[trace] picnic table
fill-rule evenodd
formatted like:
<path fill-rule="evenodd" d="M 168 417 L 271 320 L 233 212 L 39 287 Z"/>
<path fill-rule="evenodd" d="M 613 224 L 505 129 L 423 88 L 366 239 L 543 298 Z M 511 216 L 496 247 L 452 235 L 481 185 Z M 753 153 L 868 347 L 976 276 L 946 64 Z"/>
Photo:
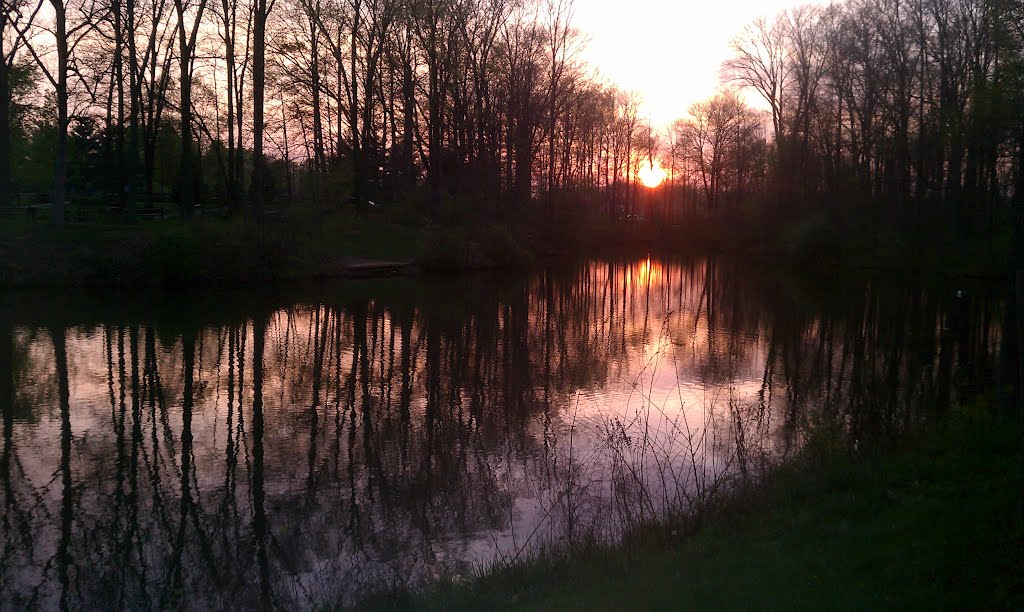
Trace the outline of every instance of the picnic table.
<path fill-rule="evenodd" d="M 165 212 L 162 207 L 157 207 L 137 206 L 134 211 L 136 218 L 147 219 L 165 219 Z M 108 218 L 115 219 L 123 218 L 128 216 L 130 211 L 128 207 L 115 206 L 105 207 L 104 211 Z"/>
<path fill-rule="evenodd" d="M 14 205 L 0 206 L 0 215 L 8 216 L 12 218 L 18 214 L 24 213 L 28 217 L 30 221 L 35 222 L 40 215 L 46 217 L 52 208 L 52 204 L 48 203 L 38 203 L 40 204 L 18 205 Z"/>
<path fill-rule="evenodd" d="M 48 203 L 41 203 L 37 204 L 33 204 L 23 207 L 31 221 L 35 222 L 37 218 L 40 214 L 44 216 L 49 214 L 52 208 L 52 204 Z M 68 203 L 65 203 L 65 210 L 66 210 Z"/>

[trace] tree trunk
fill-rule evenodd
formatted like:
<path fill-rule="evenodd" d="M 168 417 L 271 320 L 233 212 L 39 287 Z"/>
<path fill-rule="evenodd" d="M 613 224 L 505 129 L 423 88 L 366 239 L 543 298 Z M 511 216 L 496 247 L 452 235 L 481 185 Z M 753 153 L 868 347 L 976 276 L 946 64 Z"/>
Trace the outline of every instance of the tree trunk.
<path fill-rule="evenodd" d="M 311 85 L 313 121 L 314 167 L 316 187 L 314 199 L 319 200 L 320 192 L 319 186 L 321 174 L 326 167 L 324 150 L 323 129 L 321 114 L 322 107 L 321 100 L 321 85 L 319 61 L 318 35 L 315 21 L 310 19 L 311 37 L 310 53 L 311 57 Z"/>
<path fill-rule="evenodd" d="M 4 40 L 0 36 L 0 206 L 10 205 L 11 201 L 10 166 L 11 162 L 10 157 L 11 136 L 10 131 L 10 108 L 11 100 L 10 77 L 10 67 L 6 60 L 6 52 L 4 48 Z M 0 32 L 5 26 L 5 19 L 0 16 Z"/>
<path fill-rule="evenodd" d="M 357 76 L 357 57 L 358 39 L 357 35 L 360 27 L 361 2 L 356 1 L 353 8 L 354 20 L 352 26 L 349 53 L 350 53 L 349 124 L 353 173 L 351 199 L 357 215 L 361 216 L 365 215 L 365 197 L 363 186 L 365 179 L 365 165 L 364 154 L 361 146 L 358 105 L 359 101 L 359 80 Z"/>
<path fill-rule="evenodd" d="M 184 21 L 183 0 L 176 0 L 176 6 L 178 11 L 180 102 L 180 136 L 181 140 L 180 157 L 179 184 L 180 188 L 179 199 L 181 214 L 183 218 L 191 218 L 194 205 L 194 183 L 192 154 L 191 115 L 191 76 L 190 72 L 191 50 L 187 40 L 186 26 Z"/>
<path fill-rule="evenodd" d="M 1024 115 L 1019 118 L 1016 177 L 1012 211 L 1013 233 L 1013 244 L 1012 249 L 1014 280 L 1012 309 L 1008 309 L 1007 317 L 1008 325 L 1014 326 L 1012 337 L 1016 340 L 1013 348 L 1016 355 L 1015 370 L 1013 374 L 1014 399 L 1017 409 L 1019 420 L 1024 421 Z"/>
<path fill-rule="evenodd" d="M 57 54 L 56 97 L 58 115 L 56 141 L 54 154 L 55 158 L 53 200 L 51 211 L 51 222 L 57 225 L 64 225 L 64 208 L 66 196 L 66 161 L 68 118 L 68 106 L 67 77 L 69 57 L 65 7 L 61 0 L 51 0 L 55 13 L 55 33 Z"/>
<path fill-rule="evenodd" d="M 139 123 L 142 100 L 142 93 L 141 80 L 136 72 L 138 57 L 136 44 L 135 11 L 135 0 L 126 0 L 126 15 L 127 19 L 126 30 L 128 50 L 129 82 L 129 94 L 130 100 L 128 136 L 126 145 L 127 153 L 125 164 L 125 171 L 126 177 L 123 186 L 129 218 L 134 219 L 136 214 L 137 202 L 136 192 L 138 160 L 138 148 L 140 140 Z"/>
<path fill-rule="evenodd" d="M 113 128 L 113 132 L 117 181 L 116 180 L 118 206 L 127 211 L 129 222 L 135 222 L 135 212 L 134 207 L 129 207 L 130 190 L 127 186 L 130 180 L 128 176 L 128 166 L 124 125 L 125 127 L 124 62 L 125 42 L 126 38 L 125 27 L 122 17 L 122 10 L 120 1 L 114 1 L 111 8 L 114 13 L 114 36 L 115 40 L 114 63 L 114 81 L 113 85 L 116 89 L 116 99 L 117 105 L 116 124 Z M 132 88 L 129 84 L 129 97 L 133 96 Z"/>
<path fill-rule="evenodd" d="M 265 89 L 265 31 L 268 14 L 267 0 L 257 0 L 256 9 L 254 13 L 253 46 L 253 153 L 252 198 L 253 216 L 261 228 L 264 220 L 265 176 L 266 169 L 263 148 Z"/>
<path fill-rule="evenodd" d="M 235 134 L 235 48 L 235 6 L 227 0 L 222 0 L 223 37 L 225 49 L 227 104 L 227 172 L 225 190 L 225 203 L 228 211 L 234 211 L 238 205 L 237 198 L 237 188 L 238 176 L 236 159 Z"/>

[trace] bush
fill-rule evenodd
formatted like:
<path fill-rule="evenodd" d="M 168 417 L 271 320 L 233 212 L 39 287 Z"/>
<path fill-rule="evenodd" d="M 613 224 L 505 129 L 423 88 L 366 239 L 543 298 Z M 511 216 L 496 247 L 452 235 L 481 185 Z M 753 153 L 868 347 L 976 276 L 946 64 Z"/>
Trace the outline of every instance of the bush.
<path fill-rule="evenodd" d="M 417 261 L 423 270 L 434 272 L 502 267 L 527 266 L 535 260 L 532 255 L 508 229 L 495 225 L 484 225 L 472 232 L 460 226 L 431 226 L 425 229 L 421 237 Z"/>
<path fill-rule="evenodd" d="M 194 236 L 182 228 L 177 231 L 160 233 L 150 243 L 143 268 L 149 270 L 158 282 L 167 285 L 175 285 L 194 282 L 199 275 L 200 258 Z"/>
<path fill-rule="evenodd" d="M 839 257 L 840 240 L 833 225 L 829 223 L 823 212 L 808 217 L 796 223 L 786 234 L 784 246 L 787 255 L 794 260 L 816 261 L 833 260 Z"/>
<path fill-rule="evenodd" d="M 434 272 L 449 271 L 472 267 L 473 254 L 470 250 L 471 245 L 461 228 L 437 226 L 431 226 L 425 229 L 421 238 L 417 261 L 423 270 Z"/>
<path fill-rule="evenodd" d="M 513 234 L 508 228 L 497 225 L 488 225 L 483 227 L 480 233 L 480 246 L 484 256 L 495 266 L 506 267 L 524 267 L 533 264 L 535 260 L 532 253 Z"/>

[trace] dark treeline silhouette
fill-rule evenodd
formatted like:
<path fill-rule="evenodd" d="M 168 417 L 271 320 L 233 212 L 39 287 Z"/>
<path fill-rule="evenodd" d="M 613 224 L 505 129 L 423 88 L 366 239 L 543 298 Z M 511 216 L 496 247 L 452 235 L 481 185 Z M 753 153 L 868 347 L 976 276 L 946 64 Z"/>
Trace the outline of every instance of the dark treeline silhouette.
<path fill-rule="evenodd" d="M 52 310 L 8 310 L 0 313 L 0 404 L 3 428 L 0 450 L 0 601 L 7 606 L 197 607 L 305 605 L 342 600 L 370 587 L 429 576 L 438 566 L 464 566 L 498 550 L 515 550 L 535 529 L 558 536 L 590 520 L 642 520 L 703 482 L 686 482 L 680 491 L 637 487 L 649 465 L 632 455 L 649 431 L 659 431 L 653 445 L 689 474 L 685 438 L 671 433 L 683 412 L 706 422 L 717 442 L 701 462 L 724 453 L 738 458 L 729 473 L 755 479 L 767 463 L 801 449 L 803 424 L 824 420 L 846 431 L 849 444 L 863 447 L 941 415 L 958 397 L 991 386 L 1000 336 L 1001 300 L 980 289 L 961 299 L 922 287 L 872 282 L 835 292 L 790 288 L 721 262 L 594 262 L 457 298 L 451 291 L 370 300 L 354 297 L 282 307 L 257 305 L 247 315 L 214 305 L 152 321 L 128 310 L 114 319 L 65 317 Z M 616 446 L 611 431 L 632 442 Z"/>
<path fill-rule="evenodd" d="M 734 56 L 723 67 L 724 92 L 696 105 L 665 134 L 657 134 L 637 116 L 639 100 L 597 80 L 580 56 L 585 40 L 572 24 L 572 0 L 70 0 L 7 0 L 0 21 L 0 200 L 9 201 L 13 192 L 52 192 L 54 219 L 62 222 L 64 201 L 112 203 L 128 213 L 176 201 L 183 216 L 192 216 L 196 204 L 260 215 L 266 205 L 305 202 L 324 209 L 351 206 L 361 214 L 376 205 L 407 210 L 413 218 L 450 220 L 469 213 L 545 225 L 568 223 L 579 210 L 613 218 L 676 215 L 684 209 L 748 211 L 756 201 L 775 219 L 819 209 L 856 225 L 891 225 L 927 234 L 937 229 L 990 236 L 1009 227 L 1024 185 L 1024 9 L 1020 0 L 851 0 L 826 7 L 800 7 L 752 24 L 733 42 Z M 653 197 L 640 197 L 637 177 L 642 166 L 659 161 L 669 173 L 669 189 Z M 740 91 L 760 101 L 761 112 L 744 103 Z M 665 79 L 681 78 L 676 70 L 666 69 Z"/>
<path fill-rule="evenodd" d="M 13 121 L 2 130 L 1 165 L 15 171 L 3 188 L 23 192 L 53 192 L 55 221 L 65 199 L 110 201 L 129 212 L 170 199 L 178 203 L 182 216 L 191 215 L 197 203 L 222 204 L 234 212 L 249 208 L 258 216 L 264 202 L 305 201 L 332 208 L 350 203 L 363 214 L 371 203 L 406 203 L 414 213 L 435 218 L 463 209 L 514 219 L 526 202 L 570 188 L 582 192 L 619 189 L 626 198 L 643 156 L 634 98 L 595 80 L 580 58 L 583 37 L 571 25 L 573 10 L 570 0 L 291 0 L 276 2 L 230 0 L 210 4 L 204 0 L 72 0 L 56 7 L 56 19 L 27 1 L 18 0 L 4 27 L 3 97 Z M 555 201 L 549 196 L 546 211 L 553 214 Z"/>
<path fill-rule="evenodd" d="M 764 121 L 730 93 L 693 106 L 690 118 L 676 123 L 670 142 L 674 160 L 696 178 L 711 208 L 725 198 L 741 203 L 757 189 L 771 198 L 769 209 L 777 215 L 805 202 L 831 213 L 845 205 L 852 225 L 878 226 L 895 221 L 924 233 L 937 230 L 990 235 L 1010 227 L 1010 198 L 1022 196 L 1015 186 L 1024 152 L 1022 33 L 1024 9 L 1019 1 L 901 0 L 851 0 L 826 6 L 802 6 L 750 24 L 732 43 L 734 56 L 722 66 L 723 81 L 739 86 L 768 107 Z M 846 203 L 835 195 L 858 196 Z"/>

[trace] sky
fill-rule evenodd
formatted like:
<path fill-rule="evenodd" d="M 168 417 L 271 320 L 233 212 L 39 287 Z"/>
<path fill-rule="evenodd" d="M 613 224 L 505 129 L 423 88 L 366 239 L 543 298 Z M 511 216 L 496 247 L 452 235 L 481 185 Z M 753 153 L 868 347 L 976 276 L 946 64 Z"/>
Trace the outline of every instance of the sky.
<path fill-rule="evenodd" d="M 683 115 L 691 104 L 711 96 L 720 82 L 719 69 L 722 62 L 729 57 L 729 42 L 758 16 L 771 16 L 788 7 L 800 4 L 825 3 L 790 0 L 575 0 L 575 24 L 590 40 L 584 55 L 591 65 L 597 67 L 601 76 L 628 90 L 636 90 L 642 97 L 641 116 L 650 119 L 653 127 L 662 128 Z"/>

